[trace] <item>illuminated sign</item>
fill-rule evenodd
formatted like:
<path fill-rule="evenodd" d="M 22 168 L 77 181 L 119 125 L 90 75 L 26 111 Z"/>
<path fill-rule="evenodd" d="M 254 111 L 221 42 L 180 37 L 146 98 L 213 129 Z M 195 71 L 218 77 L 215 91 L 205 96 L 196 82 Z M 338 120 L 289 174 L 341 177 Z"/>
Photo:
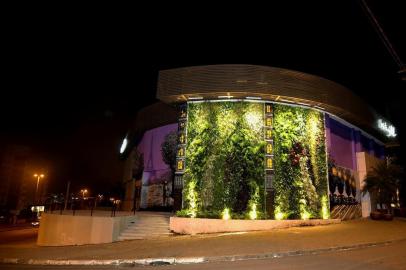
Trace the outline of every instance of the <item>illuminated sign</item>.
<path fill-rule="evenodd" d="M 383 131 L 386 135 L 388 137 L 395 137 L 397 136 L 395 127 L 392 125 L 386 122 L 381 119 L 379 119 L 378 122 L 378 128 Z"/>

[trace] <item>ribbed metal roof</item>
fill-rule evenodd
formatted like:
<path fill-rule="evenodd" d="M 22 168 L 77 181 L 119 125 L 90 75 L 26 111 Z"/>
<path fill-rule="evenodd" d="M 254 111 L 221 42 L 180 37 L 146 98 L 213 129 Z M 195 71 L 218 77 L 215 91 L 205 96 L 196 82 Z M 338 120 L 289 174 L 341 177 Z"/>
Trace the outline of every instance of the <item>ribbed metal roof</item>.
<path fill-rule="evenodd" d="M 379 136 L 375 129 L 376 115 L 372 109 L 361 99 L 345 87 L 339 84 L 324 78 L 313 75 L 286 69 L 265 66 L 249 65 L 236 65 L 219 65 L 197 66 L 164 70 L 159 72 L 157 98 L 167 103 L 173 103 L 184 102 L 191 98 L 201 97 L 205 99 L 216 99 L 220 96 L 231 96 L 235 98 L 257 97 L 266 100 L 304 104 L 321 108 L 328 112 L 352 123 L 375 135 Z"/>

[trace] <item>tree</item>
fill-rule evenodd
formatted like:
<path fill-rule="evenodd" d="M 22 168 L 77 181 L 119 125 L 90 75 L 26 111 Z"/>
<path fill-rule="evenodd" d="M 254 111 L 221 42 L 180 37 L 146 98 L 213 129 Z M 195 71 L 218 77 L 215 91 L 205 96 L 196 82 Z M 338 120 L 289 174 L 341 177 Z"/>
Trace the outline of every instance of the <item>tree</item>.
<path fill-rule="evenodd" d="M 174 190 L 174 182 L 173 180 L 176 169 L 176 164 L 177 144 L 177 133 L 176 131 L 172 131 L 165 136 L 164 141 L 161 145 L 161 152 L 163 161 L 170 167 L 171 171 L 172 191 Z"/>
<path fill-rule="evenodd" d="M 402 173 L 401 167 L 400 166 L 388 163 L 382 162 L 372 168 L 365 178 L 365 184 L 362 190 L 364 195 L 368 192 L 375 198 L 382 209 L 385 203 L 391 213 L 391 205 L 392 199 L 396 197 L 396 191 L 399 186 Z"/>
<path fill-rule="evenodd" d="M 161 146 L 161 150 L 163 161 L 169 166 L 173 173 L 175 172 L 176 164 L 177 141 L 177 133 L 176 131 L 172 131 L 165 136 L 164 141 Z"/>

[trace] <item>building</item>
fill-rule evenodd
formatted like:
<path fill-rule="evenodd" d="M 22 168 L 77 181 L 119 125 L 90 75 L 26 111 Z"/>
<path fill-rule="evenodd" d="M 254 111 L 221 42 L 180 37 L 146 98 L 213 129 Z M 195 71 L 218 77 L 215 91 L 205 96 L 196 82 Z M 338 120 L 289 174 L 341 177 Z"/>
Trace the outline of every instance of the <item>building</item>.
<path fill-rule="evenodd" d="M 385 159 L 385 144 L 394 140 L 396 136 L 395 128 L 349 90 L 341 85 L 317 76 L 280 68 L 249 65 L 210 65 L 163 70 L 159 73 L 157 97 L 161 102 L 146 108 L 138 114 L 135 127 L 126 136 L 121 153 L 126 160 L 127 206 L 134 202 L 134 194 L 138 194 L 139 208 L 146 208 L 158 204 L 165 204 L 163 183 L 173 180 L 173 208 L 185 216 L 249 218 L 272 218 L 276 219 L 297 218 L 301 219 L 338 217 L 346 219 L 369 215 L 374 205 L 368 195 L 362 196 L 360 191 L 364 177 L 371 167 Z M 172 168 L 162 160 L 162 143 L 172 134 L 177 133 L 176 161 Z M 144 161 L 139 162 L 141 155 Z M 135 166 L 138 172 L 134 173 Z"/>
<path fill-rule="evenodd" d="M 171 170 L 167 164 L 163 161 L 161 153 L 161 147 L 166 135 L 177 130 L 177 112 L 176 108 L 161 102 L 157 102 L 140 110 L 137 115 L 134 126 L 130 130 L 125 139 L 128 144 L 122 149 L 122 154 L 125 159 L 124 174 L 124 181 L 126 189 L 123 207 L 126 210 L 160 207 L 164 206 L 163 197 L 163 193 L 165 181 L 167 182 L 167 187 L 172 188 L 172 180 L 173 176 Z"/>

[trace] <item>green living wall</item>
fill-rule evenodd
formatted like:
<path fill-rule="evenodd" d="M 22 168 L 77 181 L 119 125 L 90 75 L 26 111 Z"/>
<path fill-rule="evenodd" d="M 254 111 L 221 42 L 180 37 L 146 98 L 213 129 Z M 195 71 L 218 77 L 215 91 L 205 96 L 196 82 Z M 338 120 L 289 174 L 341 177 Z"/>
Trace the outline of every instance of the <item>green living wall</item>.
<path fill-rule="evenodd" d="M 188 104 L 187 140 L 183 195 L 183 210 L 177 213 L 181 216 L 223 218 L 243 218 L 258 219 L 263 218 L 288 219 L 328 218 L 329 213 L 327 191 L 326 161 L 323 114 L 313 110 L 282 105 L 273 104 L 273 140 L 274 168 L 272 181 L 274 204 L 274 217 L 267 217 L 264 213 L 265 193 L 264 186 L 265 172 L 264 107 L 264 103 L 223 101 L 225 102 L 193 102 Z"/>
<path fill-rule="evenodd" d="M 201 102 L 201 103 L 188 103 L 187 145 L 186 154 L 186 167 L 184 177 L 183 204 L 185 209 L 179 214 L 193 217 L 197 216 L 219 218 L 263 218 L 263 210 L 264 178 L 264 156 L 263 125 L 264 119 L 263 104 L 246 102 Z"/>
<path fill-rule="evenodd" d="M 292 218 L 290 219 L 329 218 L 327 179 L 327 172 L 325 142 L 324 119 L 324 115 L 317 111 L 303 108 L 280 105 L 276 104 L 274 107 L 273 135 L 274 141 L 274 161 L 275 173 L 273 181 L 274 193 L 274 213 L 276 219 Z"/>

